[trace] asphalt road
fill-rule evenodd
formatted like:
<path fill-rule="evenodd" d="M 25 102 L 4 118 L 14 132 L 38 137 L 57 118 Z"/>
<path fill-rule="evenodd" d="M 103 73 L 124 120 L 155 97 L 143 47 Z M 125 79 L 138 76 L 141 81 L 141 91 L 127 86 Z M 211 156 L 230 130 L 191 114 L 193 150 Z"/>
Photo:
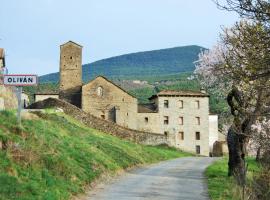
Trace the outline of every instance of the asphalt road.
<path fill-rule="evenodd" d="M 110 184 L 96 186 L 98 187 L 88 194 L 87 200 L 209 200 L 207 189 L 206 180 L 203 174 L 205 168 L 215 159 L 204 157 L 189 157 L 187 158 L 181 158 L 164 162 L 146 167 L 130 171 L 119 177 L 113 180 Z"/>

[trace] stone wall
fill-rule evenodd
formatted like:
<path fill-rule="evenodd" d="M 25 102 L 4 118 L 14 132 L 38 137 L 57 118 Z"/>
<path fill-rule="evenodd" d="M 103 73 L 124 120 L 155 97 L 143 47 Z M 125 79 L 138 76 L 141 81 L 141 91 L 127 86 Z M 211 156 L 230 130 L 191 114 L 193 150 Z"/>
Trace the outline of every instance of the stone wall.
<path fill-rule="evenodd" d="M 37 102 L 33 104 L 28 107 L 30 109 L 56 108 L 61 108 L 67 114 L 73 117 L 77 120 L 81 122 L 90 127 L 112 135 L 138 143 L 148 145 L 155 145 L 166 144 L 171 145 L 167 142 L 171 140 L 164 135 L 139 131 L 126 128 L 109 121 L 101 119 L 90 114 L 85 112 L 77 107 L 70 104 L 64 101 L 57 99 L 50 98 L 43 101 Z"/>
<path fill-rule="evenodd" d="M 18 103 L 16 93 L 16 89 L 17 88 L 8 86 L 0 85 L 0 110 L 7 109 L 16 109 L 18 107 Z"/>

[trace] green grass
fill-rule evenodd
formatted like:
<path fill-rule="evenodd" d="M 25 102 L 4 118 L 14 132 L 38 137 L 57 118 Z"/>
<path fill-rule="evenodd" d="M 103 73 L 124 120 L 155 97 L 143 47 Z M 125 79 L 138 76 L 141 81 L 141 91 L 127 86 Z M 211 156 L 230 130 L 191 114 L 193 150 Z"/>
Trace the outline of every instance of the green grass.
<path fill-rule="evenodd" d="M 235 181 L 234 181 L 233 177 L 228 177 L 228 158 L 224 158 L 215 162 L 207 168 L 205 173 L 207 177 L 208 181 L 208 189 L 211 200 L 236 200 L 240 199 L 240 194 L 241 189 L 237 186 Z M 260 171 L 261 169 L 259 165 L 255 160 L 254 158 L 247 158 L 248 167 L 247 180 L 247 184 L 252 181 L 253 175 Z"/>
<path fill-rule="evenodd" d="M 21 128 L 16 125 L 16 118 L 15 113 L 8 111 L 0 111 L 0 140 L 4 145 L 2 151 L 0 148 L 0 200 L 14 199 L 19 200 L 44 199 L 48 200 L 63 199 L 68 199 L 75 195 L 84 192 L 87 186 L 103 174 L 113 174 L 119 170 L 136 165 L 151 163 L 183 156 L 190 156 L 190 154 L 184 153 L 171 148 L 146 146 L 140 145 L 117 138 L 87 127 L 68 116 L 52 113 L 42 114 L 39 119 L 35 119 L 23 120 Z"/>

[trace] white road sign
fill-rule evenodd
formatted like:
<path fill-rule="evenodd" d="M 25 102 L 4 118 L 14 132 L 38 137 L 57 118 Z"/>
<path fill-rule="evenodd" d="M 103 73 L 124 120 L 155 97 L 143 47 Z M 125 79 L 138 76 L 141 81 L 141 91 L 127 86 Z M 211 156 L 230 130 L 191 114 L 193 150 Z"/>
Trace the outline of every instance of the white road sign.
<path fill-rule="evenodd" d="M 4 85 L 11 86 L 28 86 L 37 85 L 38 83 L 38 76 L 36 75 L 18 75 L 12 74 L 14 75 L 4 75 Z"/>

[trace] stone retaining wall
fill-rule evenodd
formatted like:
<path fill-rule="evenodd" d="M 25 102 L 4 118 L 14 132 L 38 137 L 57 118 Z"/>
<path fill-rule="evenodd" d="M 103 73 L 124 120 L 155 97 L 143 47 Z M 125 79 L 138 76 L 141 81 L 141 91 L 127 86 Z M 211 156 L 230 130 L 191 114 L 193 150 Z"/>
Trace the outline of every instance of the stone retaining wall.
<path fill-rule="evenodd" d="M 28 107 L 29 109 L 33 109 L 56 108 L 61 108 L 66 114 L 71 116 L 77 120 L 90 127 L 112 135 L 138 143 L 148 145 L 158 145 L 165 144 L 169 145 L 168 138 L 164 135 L 146 132 L 143 132 L 126 128 L 120 126 L 115 123 L 109 121 L 103 120 L 85 112 L 73 105 L 62 100 L 51 98 L 42 101 L 36 102 Z"/>

